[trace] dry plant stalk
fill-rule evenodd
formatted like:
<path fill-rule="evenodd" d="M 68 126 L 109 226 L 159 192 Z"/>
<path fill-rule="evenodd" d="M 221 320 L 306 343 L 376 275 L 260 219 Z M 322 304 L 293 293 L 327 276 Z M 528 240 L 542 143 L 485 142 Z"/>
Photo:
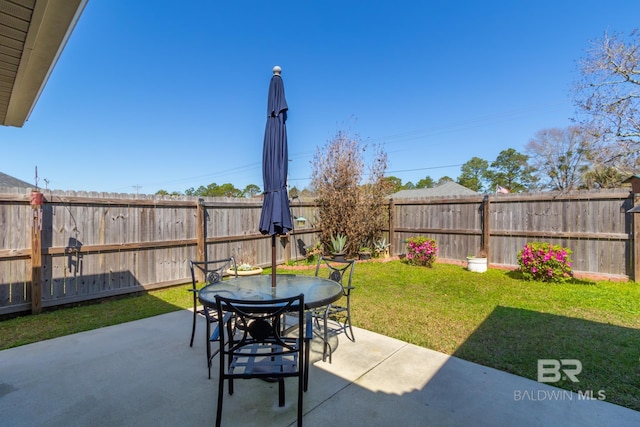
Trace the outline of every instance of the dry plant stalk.
<path fill-rule="evenodd" d="M 353 136 L 345 131 L 338 131 L 332 140 L 328 141 L 324 147 L 320 147 L 314 157 L 311 186 L 315 191 L 316 201 L 319 205 L 319 220 L 318 225 L 321 230 L 321 241 L 328 250 L 332 236 L 343 234 L 347 236 L 346 250 L 347 254 L 355 254 L 361 246 L 371 246 L 375 240 L 381 237 L 383 228 L 388 218 L 386 205 L 384 203 L 389 186 L 384 177 L 387 165 L 387 156 L 381 147 L 374 147 L 374 156 L 365 181 L 365 166 L 364 155 L 366 148 L 357 135 Z"/>

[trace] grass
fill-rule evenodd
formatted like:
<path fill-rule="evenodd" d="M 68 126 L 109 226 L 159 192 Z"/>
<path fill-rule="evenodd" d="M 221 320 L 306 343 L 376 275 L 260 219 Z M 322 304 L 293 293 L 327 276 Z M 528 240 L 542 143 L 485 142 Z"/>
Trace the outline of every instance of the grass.
<path fill-rule="evenodd" d="M 358 263 L 353 279 L 356 289 L 352 295 L 352 316 L 356 326 L 487 366 L 537 380 L 537 359 L 577 359 L 584 365 L 577 384 L 566 379 L 552 385 L 578 392 L 592 390 L 595 397 L 602 389 L 607 401 L 640 411 L 640 285 L 636 283 L 576 280 L 561 285 L 522 281 L 516 272 L 491 269 L 483 274 L 471 273 L 456 265 L 436 264 L 434 268 L 412 267 L 397 260 L 385 263 Z M 186 286 L 151 292 L 144 295 L 54 311 L 35 316 L 27 316 L 0 322 L 0 349 L 151 316 L 189 307 L 192 303 Z M 298 270 L 299 274 L 313 274 L 314 270 Z"/>

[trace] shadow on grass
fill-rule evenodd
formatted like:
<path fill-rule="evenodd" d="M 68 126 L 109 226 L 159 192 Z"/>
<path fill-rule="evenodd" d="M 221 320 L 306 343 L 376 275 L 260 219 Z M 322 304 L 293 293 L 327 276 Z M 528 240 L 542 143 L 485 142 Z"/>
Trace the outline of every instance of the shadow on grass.
<path fill-rule="evenodd" d="M 522 309 L 498 306 L 458 349 L 454 356 L 531 379 L 537 380 L 538 359 L 578 359 L 582 365 L 582 370 L 577 377 L 580 382 L 573 382 L 566 377 L 550 385 L 577 392 L 592 391 L 595 398 L 600 393 L 606 397 L 606 401 L 618 404 L 636 410 L 640 410 L 640 330 L 585 320 Z"/>

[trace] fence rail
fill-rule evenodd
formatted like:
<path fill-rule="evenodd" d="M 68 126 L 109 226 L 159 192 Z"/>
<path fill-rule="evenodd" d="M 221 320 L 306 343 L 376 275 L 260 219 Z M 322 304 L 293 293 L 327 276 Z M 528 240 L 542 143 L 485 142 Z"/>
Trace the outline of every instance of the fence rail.
<path fill-rule="evenodd" d="M 45 191 L 42 205 L 32 204 L 32 195 L 13 189 L 0 189 L 0 315 L 26 311 L 39 312 L 41 308 L 169 286 L 189 282 L 188 263 L 190 259 L 213 259 L 234 255 L 238 261 L 264 267 L 271 264 L 271 240 L 257 231 L 261 207 L 261 199 L 231 199 Z M 500 195 L 389 201 L 389 221 L 387 230 L 392 253 L 404 253 L 406 239 L 419 234 L 435 238 L 439 242 L 440 258 L 462 261 L 482 248 L 489 250 L 489 263 L 515 267 L 517 251 L 528 241 L 543 240 L 572 248 L 575 271 L 621 276 L 637 277 L 635 237 L 639 235 L 634 222 L 634 197 L 626 190 L 561 194 Z M 307 219 L 304 223 L 294 220 L 295 228 L 290 235 L 279 239 L 275 261 L 282 263 L 303 257 L 306 248 L 316 242 L 319 236 L 317 207 L 313 202 L 293 200 L 291 208 L 294 219 Z"/>

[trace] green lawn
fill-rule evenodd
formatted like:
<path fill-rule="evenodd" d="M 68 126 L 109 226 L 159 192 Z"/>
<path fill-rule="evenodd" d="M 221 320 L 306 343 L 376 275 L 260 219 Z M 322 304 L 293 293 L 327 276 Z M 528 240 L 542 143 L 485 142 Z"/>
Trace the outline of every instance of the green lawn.
<path fill-rule="evenodd" d="M 462 266 L 438 263 L 432 269 L 407 265 L 399 261 L 358 263 L 354 275 L 355 290 L 352 296 L 352 316 L 356 326 L 488 366 L 537 380 L 537 359 L 577 359 L 584 365 L 577 384 L 566 379 L 552 385 L 575 391 L 593 390 L 595 396 L 603 389 L 607 401 L 640 411 L 640 285 L 636 283 L 577 281 L 561 285 L 522 281 L 515 272 L 491 269 L 483 274 L 467 272 Z M 190 306 L 190 296 L 185 287 L 178 287 L 141 296 L 59 310 L 36 316 L 27 316 L 0 322 L 0 350 L 40 340 L 159 314 Z M 313 274 L 313 270 L 301 270 L 298 274 Z"/>

